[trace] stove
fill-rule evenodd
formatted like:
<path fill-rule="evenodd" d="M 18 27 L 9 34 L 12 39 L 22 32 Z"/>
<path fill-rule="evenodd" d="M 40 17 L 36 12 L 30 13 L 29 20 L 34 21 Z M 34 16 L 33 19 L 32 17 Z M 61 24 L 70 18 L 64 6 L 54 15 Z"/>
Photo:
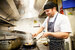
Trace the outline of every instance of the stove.
<path fill-rule="evenodd" d="M 14 50 L 40 50 L 38 46 L 36 45 L 37 46 L 33 46 L 29 47 L 31 46 L 27 47 L 23 45 L 15 49 L 11 49 Z"/>

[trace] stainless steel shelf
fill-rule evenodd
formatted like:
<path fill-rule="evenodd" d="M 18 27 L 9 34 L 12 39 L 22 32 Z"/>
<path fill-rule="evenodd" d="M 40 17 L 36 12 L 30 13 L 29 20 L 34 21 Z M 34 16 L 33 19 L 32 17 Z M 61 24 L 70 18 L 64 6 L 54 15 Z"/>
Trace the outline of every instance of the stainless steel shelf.
<path fill-rule="evenodd" d="M 0 25 L 3 26 L 7 26 L 5 27 L 11 26 L 9 27 L 13 27 L 16 26 L 12 24 L 0 16 Z"/>

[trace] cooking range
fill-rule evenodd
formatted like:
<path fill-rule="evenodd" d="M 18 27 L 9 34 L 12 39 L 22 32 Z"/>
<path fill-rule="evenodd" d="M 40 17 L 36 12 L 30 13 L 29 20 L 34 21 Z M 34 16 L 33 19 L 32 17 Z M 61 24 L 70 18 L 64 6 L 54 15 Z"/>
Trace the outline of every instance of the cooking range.
<path fill-rule="evenodd" d="M 29 33 L 24 32 L 20 31 L 11 31 L 13 32 L 5 31 L 1 30 L 0 33 L 0 50 L 39 50 L 39 49 L 36 42 L 36 38 L 32 38 L 32 35 Z"/>
<path fill-rule="evenodd" d="M 40 50 L 37 45 L 30 46 L 26 46 L 22 45 L 21 47 L 16 50 Z"/>

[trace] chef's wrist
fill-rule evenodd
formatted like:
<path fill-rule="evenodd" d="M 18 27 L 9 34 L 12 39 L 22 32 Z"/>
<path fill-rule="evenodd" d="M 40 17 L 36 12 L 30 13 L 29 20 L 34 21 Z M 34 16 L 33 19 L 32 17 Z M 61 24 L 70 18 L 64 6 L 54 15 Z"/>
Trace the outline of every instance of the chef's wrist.
<path fill-rule="evenodd" d="M 48 35 L 51 35 L 51 32 L 47 32 Z"/>
<path fill-rule="evenodd" d="M 37 36 L 39 33 L 36 33 Z"/>

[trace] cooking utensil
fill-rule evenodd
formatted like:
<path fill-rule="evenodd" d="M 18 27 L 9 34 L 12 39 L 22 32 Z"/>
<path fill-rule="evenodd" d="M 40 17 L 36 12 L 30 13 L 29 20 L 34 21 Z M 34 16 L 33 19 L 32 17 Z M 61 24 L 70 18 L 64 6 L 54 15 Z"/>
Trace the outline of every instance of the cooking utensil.
<path fill-rule="evenodd" d="M 35 37 L 37 41 L 40 40 L 40 41 L 43 45 L 48 46 L 48 42 L 49 42 L 51 41 L 47 38 L 49 37 L 42 37 L 44 33 L 44 32 L 41 33 L 39 33 L 41 34 Z"/>

